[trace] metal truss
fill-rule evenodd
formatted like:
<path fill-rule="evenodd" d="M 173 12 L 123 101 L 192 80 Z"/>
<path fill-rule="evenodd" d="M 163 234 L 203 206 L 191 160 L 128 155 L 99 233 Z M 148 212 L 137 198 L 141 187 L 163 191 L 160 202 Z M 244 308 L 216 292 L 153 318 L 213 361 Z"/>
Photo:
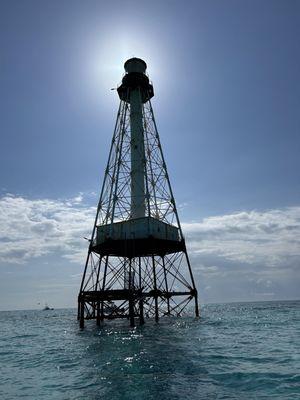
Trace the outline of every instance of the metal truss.
<path fill-rule="evenodd" d="M 87 256 L 86 263 L 79 294 L 78 318 L 82 327 L 85 319 L 96 319 L 98 324 L 102 319 L 128 318 L 133 326 L 135 317 L 139 317 L 142 324 L 145 317 L 158 319 L 163 316 L 168 315 L 178 316 L 182 314 L 192 299 L 195 303 L 195 315 L 199 315 L 197 296 L 197 292 L 174 199 L 150 100 L 144 103 L 142 110 L 143 114 L 144 154 L 140 156 L 144 158 L 146 217 L 151 217 L 178 228 L 180 245 L 180 251 L 169 254 L 160 250 L 159 254 L 151 254 L 135 257 L 117 257 L 110 254 L 102 254 L 95 251 L 96 230 L 98 226 L 129 220 L 131 216 L 131 143 L 130 120 L 130 103 L 121 100 L 119 108 L 108 160 Z"/>
<path fill-rule="evenodd" d="M 130 119 L 130 104 L 121 100 L 118 113 L 117 120 L 112 141 L 102 189 L 100 199 L 98 206 L 96 225 L 104 225 L 130 219 L 131 191 L 131 159 L 130 154 L 131 146 Z M 145 157 L 146 208 L 146 216 L 150 216 L 175 226 L 180 227 L 180 225 L 178 217 L 165 162 L 150 100 L 143 105 Z"/>

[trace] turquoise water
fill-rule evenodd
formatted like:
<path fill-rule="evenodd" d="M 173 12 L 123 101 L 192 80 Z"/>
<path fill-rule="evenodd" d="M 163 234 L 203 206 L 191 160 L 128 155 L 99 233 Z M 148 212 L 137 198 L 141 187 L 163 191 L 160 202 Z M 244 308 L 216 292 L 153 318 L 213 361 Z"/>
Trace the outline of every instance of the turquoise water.
<path fill-rule="evenodd" d="M 106 323 L 102 328 L 96 328 L 94 321 L 87 322 L 85 331 L 79 331 L 76 319 L 76 310 L 28 311 L 0 312 L 0 399 L 16 399 L 157 399 L 300 399 L 300 302 L 264 302 L 215 305 L 202 306 L 202 317 L 199 321 L 191 318 L 166 319 L 157 324 L 149 320 L 144 327 L 129 328 L 126 321 Z"/>

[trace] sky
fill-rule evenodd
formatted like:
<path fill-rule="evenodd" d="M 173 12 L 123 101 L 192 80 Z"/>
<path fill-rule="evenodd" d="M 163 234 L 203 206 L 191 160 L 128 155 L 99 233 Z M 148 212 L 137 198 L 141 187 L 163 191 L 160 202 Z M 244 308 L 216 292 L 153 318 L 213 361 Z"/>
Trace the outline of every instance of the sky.
<path fill-rule="evenodd" d="M 300 79 L 300 2 L 296 0 L 278 0 L 120 1 L 28 1 L 4 0 L 0 3 L 0 310 L 39 308 L 47 302 L 54 307 L 75 307 L 88 244 L 82 237 L 90 235 L 119 102 L 115 89 L 122 79 L 124 61 L 133 56 L 144 58 L 155 93 L 152 103 L 199 293 L 201 303 L 212 302 L 286 300 L 300 298 L 300 156 Z"/>

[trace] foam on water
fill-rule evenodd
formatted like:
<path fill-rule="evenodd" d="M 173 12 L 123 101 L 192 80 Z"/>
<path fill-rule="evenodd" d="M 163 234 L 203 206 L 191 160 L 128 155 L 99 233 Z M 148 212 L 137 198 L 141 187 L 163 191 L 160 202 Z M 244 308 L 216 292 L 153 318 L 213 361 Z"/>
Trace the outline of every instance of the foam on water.
<path fill-rule="evenodd" d="M 166 318 L 158 324 L 148 320 L 144 327 L 128 328 L 128 321 L 112 321 L 97 329 L 94 321 L 87 322 L 85 331 L 78 330 L 75 310 L 0 312 L 0 398 L 6 400 L 22 398 L 35 399 L 172 399 L 300 399 L 300 360 L 299 356 L 300 318 L 300 302 L 266 302 L 262 303 L 246 303 L 202 306 L 202 319 L 182 318 L 178 319 Z"/>

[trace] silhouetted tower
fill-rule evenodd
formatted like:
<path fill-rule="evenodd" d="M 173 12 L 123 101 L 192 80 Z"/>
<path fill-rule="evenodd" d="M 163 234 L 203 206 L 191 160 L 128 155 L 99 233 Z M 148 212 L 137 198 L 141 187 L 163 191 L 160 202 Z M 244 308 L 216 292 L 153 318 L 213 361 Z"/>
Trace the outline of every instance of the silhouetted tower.
<path fill-rule="evenodd" d="M 146 73 L 146 63 L 137 57 L 126 61 L 124 67 L 126 72 L 118 89 L 120 104 L 102 188 L 78 299 L 78 318 L 83 328 L 85 319 L 96 319 L 99 325 L 102 319 L 128 318 L 132 327 L 137 316 L 142 325 L 145 317 L 154 317 L 157 322 L 164 315 L 180 315 L 193 298 L 195 303 L 195 315 L 199 316 L 197 293 L 184 239 L 181 228 L 150 100 L 154 96 L 153 88 Z"/>

